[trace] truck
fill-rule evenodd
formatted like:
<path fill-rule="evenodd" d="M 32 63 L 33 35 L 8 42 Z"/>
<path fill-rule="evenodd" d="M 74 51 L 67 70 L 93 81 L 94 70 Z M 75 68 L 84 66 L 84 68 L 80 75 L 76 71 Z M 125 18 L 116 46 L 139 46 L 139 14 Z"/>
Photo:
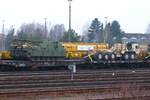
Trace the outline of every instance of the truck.
<path fill-rule="evenodd" d="M 142 45 L 135 43 L 122 43 L 124 44 L 119 43 L 115 43 L 112 47 L 104 50 L 100 50 L 95 52 L 96 53 L 90 52 L 89 52 L 86 54 L 90 56 L 86 56 L 84 57 L 91 60 L 89 61 L 116 61 L 120 60 L 124 61 L 131 60 L 129 61 L 135 60 L 139 60 L 144 59 L 149 57 L 149 53 L 148 48 L 149 48 L 147 44 L 142 44 Z"/>

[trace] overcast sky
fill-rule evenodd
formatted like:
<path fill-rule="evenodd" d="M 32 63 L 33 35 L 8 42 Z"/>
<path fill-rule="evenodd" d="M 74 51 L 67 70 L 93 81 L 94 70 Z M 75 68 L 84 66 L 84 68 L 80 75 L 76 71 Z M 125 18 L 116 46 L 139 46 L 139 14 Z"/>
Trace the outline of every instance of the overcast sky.
<path fill-rule="evenodd" d="M 72 3 L 72 28 L 76 30 L 76 32 L 81 33 L 86 24 L 90 23 L 93 19 L 97 17 L 102 22 L 106 21 L 104 17 L 108 17 L 108 21 L 117 20 L 118 20 L 121 26 L 121 29 L 129 33 L 142 33 L 146 32 L 147 27 L 150 22 L 150 0 L 73 0 Z M 44 23 L 44 18 L 47 18 L 47 21 L 49 21 L 53 24 L 64 24 L 67 30 L 68 28 L 68 0 L 0 0 L 0 22 L 1 20 L 0 29 L 1 32 L 2 23 L 2 20 L 5 20 L 5 27 L 8 28 L 12 25 L 16 28 L 17 28 L 23 23 L 27 23 L 35 21 L 36 22 Z"/>

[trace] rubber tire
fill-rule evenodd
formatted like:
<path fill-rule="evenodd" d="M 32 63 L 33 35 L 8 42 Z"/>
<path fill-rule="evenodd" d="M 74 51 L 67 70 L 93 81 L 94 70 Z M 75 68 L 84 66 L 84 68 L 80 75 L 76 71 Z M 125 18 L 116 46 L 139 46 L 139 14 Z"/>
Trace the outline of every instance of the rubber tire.
<path fill-rule="evenodd" d="M 116 60 L 116 55 L 114 53 L 110 53 L 110 60 Z"/>
<path fill-rule="evenodd" d="M 99 52 L 97 55 L 98 61 L 102 61 L 103 59 L 103 53 Z"/>
<path fill-rule="evenodd" d="M 129 53 L 125 53 L 124 55 L 123 53 L 123 60 L 129 60 L 130 58 L 130 54 Z"/>
<path fill-rule="evenodd" d="M 135 53 L 130 53 L 130 60 L 135 60 Z"/>
<path fill-rule="evenodd" d="M 110 57 L 109 53 L 105 53 L 103 56 L 104 61 L 109 61 L 110 59 Z"/>

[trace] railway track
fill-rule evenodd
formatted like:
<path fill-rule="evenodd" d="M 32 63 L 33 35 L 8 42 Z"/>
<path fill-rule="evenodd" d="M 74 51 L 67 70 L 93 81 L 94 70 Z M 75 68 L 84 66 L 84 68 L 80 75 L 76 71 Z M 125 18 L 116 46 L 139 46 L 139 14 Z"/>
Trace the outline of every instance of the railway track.
<path fill-rule="evenodd" d="M 48 93 L 49 94 L 55 94 L 55 95 L 59 94 L 78 93 L 102 91 L 108 91 L 112 90 L 116 91 L 120 89 L 122 86 L 124 87 L 128 86 L 137 88 L 137 87 L 145 89 L 150 89 L 150 78 L 149 80 L 150 74 L 150 70 L 146 70 L 142 69 L 144 70 L 111 70 L 113 71 L 107 70 L 80 70 L 74 75 L 74 80 L 70 80 L 70 72 L 68 71 L 52 71 L 54 72 L 46 71 L 24 72 L 1 72 L 0 75 L 0 96 L 9 96 L 28 95 L 35 95 Z"/>
<path fill-rule="evenodd" d="M 129 97 L 127 98 L 128 97 L 124 98 L 111 98 L 99 99 L 86 99 L 89 100 L 149 100 L 150 96 L 145 96 L 147 97 L 137 97 L 139 98 L 135 97 Z"/>

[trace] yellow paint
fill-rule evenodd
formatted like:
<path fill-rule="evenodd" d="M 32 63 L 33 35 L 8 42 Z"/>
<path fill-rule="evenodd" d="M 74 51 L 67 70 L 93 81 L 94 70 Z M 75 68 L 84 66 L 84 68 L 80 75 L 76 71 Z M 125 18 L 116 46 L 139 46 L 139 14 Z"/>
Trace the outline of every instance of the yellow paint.
<path fill-rule="evenodd" d="M 100 43 L 88 43 L 74 42 L 61 42 L 62 46 L 64 47 L 67 54 L 66 55 L 67 58 L 79 58 L 84 57 L 82 56 L 86 54 L 86 53 L 90 51 L 91 50 L 87 50 L 89 46 L 90 49 L 90 46 L 93 51 L 105 50 L 109 48 L 108 44 Z M 79 47 L 83 47 L 84 49 L 83 50 L 79 49 Z"/>
<path fill-rule="evenodd" d="M 0 52 L 0 55 L 1 59 L 10 59 L 11 57 L 10 58 L 10 53 L 8 52 Z"/>

